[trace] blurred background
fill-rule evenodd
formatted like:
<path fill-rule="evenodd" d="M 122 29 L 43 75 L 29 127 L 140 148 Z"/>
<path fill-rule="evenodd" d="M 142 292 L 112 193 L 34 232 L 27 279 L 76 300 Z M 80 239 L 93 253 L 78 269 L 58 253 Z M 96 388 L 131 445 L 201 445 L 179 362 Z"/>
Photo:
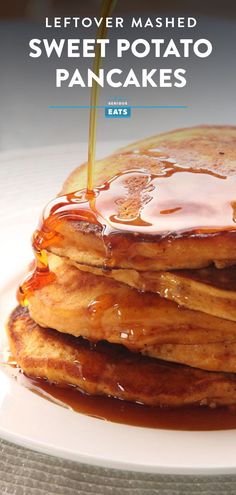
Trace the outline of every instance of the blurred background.
<path fill-rule="evenodd" d="M 232 0 L 190 0 L 144 0 L 118 0 L 114 15 L 121 15 L 127 18 L 141 15 L 154 17 L 167 16 L 196 16 L 198 21 L 197 27 L 192 30 L 185 29 L 177 30 L 156 29 L 132 30 L 127 29 L 110 31 L 109 36 L 115 39 L 119 37 L 134 39 L 138 37 L 175 39 L 184 38 L 209 38 L 213 44 L 213 53 L 208 59 L 176 59 L 158 60 L 151 55 L 146 59 L 125 58 L 116 62 L 112 50 L 103 65 L 107 69 L 119 66 L 125 71 L 132 66 L 138 72 L 141 67 L 150 68 L 168 68 L 181 67 L 186 68 L 188 83 L 184 89 L 169 88 L 165 89 L 153 88 L 141 89 L 133 88 L 114 90 L 108 87 L 101 90 L 100 103 L 107 104 L 108 100 L 120 97 L 128 101 L 132 105 L 188 105 L 186 110 L 133 110 L 131 119 L 106 120 L 102 109 L 99 113 L 98 141 L 129 141 L 174 128 L 204 123 L 235 124 L 235 113 L 236 99 L 235 92 L 236 74 L 235 57 L 236 35 L 236 2 Z M 88 16 L 99 16 L 101 0 L 9 0 L 0 4 L 0 59 L 1 67 L 0 90 L 0 151 L 77 142 L 87 143 L 89 111 L 85 110 L 49 110 L 49 105 L 68 105 L 89 104 L 90 90 L 79 88 L 55 88 L 55 72 L 57 67 L 69 69 L 72 74 L 76 67 L 85 72 L 91 61 L 81 60 L 52 57 L 48 59 L 44 56 L 37 59 L 29 59 L 29 39 L 34 38 L 68 37 L 73 38 L 96 37 L 95 29 L 45 29 L 45 17 Z"/>
<path fill-rule="evenodd" d="M 10 0 L 7 2 L 1 2 L 0 9 L 0 17 L 8 19 L 13 18 L 21 18 L 36 19 L 44 16 L 55 15 L 59 16 L 70 15 L 78 15 L 95 15 L 101 4 L 100 0 L 83 1 L 73 0 Z M 229 17 L 236 13 L 236 4 L 234 0 L 223 0 L 225 1 L 216 0 L 213 2 L 210 0 L 202 2 L 199 0 L 157 0 L 149 0 L 142 2 L 135 0 L 120 0 L 117 5 L 116 12 L 124 14 L 130 12 L 134 14 L 137 10 L 142 11 L 148 10 L 153 11 L 159 15 L 157 11 L 176 12 L 188 12 L 190 11 L 194 14 L 211 15 Z"/>

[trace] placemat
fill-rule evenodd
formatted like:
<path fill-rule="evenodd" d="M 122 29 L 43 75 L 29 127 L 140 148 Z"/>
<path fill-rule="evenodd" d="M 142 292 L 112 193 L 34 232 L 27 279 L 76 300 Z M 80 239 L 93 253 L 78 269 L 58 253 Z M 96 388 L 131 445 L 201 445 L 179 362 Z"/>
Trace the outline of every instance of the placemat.
<path fill-rule="evenodd" d="M 76 463 L 34 452 L 0 440 L 0 493 L 12 495 L 85 495 L 196 495 L 230 495 L 236 493 L 236 476 L 225 475 L 216 477 L 206 476 L 187 476 L 155 475 L 107 469 Z"/>

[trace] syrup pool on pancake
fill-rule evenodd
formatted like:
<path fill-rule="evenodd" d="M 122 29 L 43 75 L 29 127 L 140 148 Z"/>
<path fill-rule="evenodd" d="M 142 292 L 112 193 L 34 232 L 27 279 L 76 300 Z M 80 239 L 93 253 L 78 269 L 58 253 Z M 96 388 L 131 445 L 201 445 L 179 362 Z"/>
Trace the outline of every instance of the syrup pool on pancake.
<path fill-rule="evenodd" d="M 53 231 L 53 224 L 61 220 L 76 221 L 85 221 L 103 226 L 103 235 L 113 234 L 117 231 L 124 231 L 128 233 L 158 235 L 163 236 L 171 232 L 177 235 L 192 231 L 197 234 L 236 229 L 235 216 L 236 184 L 236 176 L 226 177 L 204 169 L 187 169 L 170 162 L 165 157 L 161 172 L 157 174 L 151 174 L 144 170 L 130 170 L 117 175 L 101 186 L 94 189 L 92 194 L 88 194 L 86 190 L 73 193 L 58 198 L 49 203 L 45 210 L 41 230 L 47 232 L 50 223 Z"/>

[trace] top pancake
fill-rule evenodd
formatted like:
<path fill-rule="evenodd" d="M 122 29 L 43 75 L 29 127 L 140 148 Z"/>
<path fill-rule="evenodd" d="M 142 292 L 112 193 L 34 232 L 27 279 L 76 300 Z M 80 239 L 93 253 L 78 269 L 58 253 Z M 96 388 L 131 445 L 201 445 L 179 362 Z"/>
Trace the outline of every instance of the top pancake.
<path fill-rule="evenodd" d="M 201 126 L 160 135 L 135 143 L 103 160 L 96 162 L 94 174 L 94 185 L 98 187 L 110 181 L 106 191 L 98 194 L 92 209 L 90 203 L 77 195 L 73 196 L 69 194 L 86 188 L 87 168 L 85 164 L 74 171 L 66 182 L 61 193 L 64 197 L 61 202 L 53 203 L 46 211 L 46 219 L 52 205 L 54 217 L 56 212 L 57 217 L 53 224 L 53 229 L 56 233 L 55 240 L 51 237 L 46 248 L 58 255 L 66 256 L 74 261 L 100 267 L 133 268 L 140 271 L 149 270 L 167 270 L 183 268 L 198 268 L 205 267 L 213 263 L 218 267 L 236 263 L 235 243 L 236 235 L 235 212 L 236 192 L 236 127 L 222 126 Z M 65 209 L 69 205 L 70 214 L 65 217 Z"/>
<path fill-rule="evenodd" d="M 194 167 L 212 171 L 227 176 L 236 174 L 236 126 L 199 126 L 197 127 L 180 129 L 148 138 L 131 144 L 108 157 L 96 162 L 96 166 L 94 172 L 94 182 L 95 186 L 99 186 L 107 180 L 121 171 L 129 170 L 135 168 L 146 168 L 150 170 L 156 171 L 162 164 L 156 160 L 152 160 L 152 156 L 148 155 L 144 158 L 137 153 L 133 154 L 133 152 L 155 149 L 160 149 L 167 156 L 174 159 L 181 166 L 188 168 Z M 87 184 L 87 164 L 85 163 L 73 171 L 66 181 L 61 192 L 63 194 L 86 188 Z"/>

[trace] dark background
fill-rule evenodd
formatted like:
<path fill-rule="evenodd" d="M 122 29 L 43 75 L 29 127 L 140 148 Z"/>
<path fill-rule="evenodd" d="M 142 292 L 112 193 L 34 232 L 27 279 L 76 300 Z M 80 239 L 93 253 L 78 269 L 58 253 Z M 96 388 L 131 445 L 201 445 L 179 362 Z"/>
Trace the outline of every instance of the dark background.
<path fill-rule="evenodd" d="M 6 19 L 18 18 L 37 19 L 45 16 L 54 15 L 60 16 L 69 15 L 83 15 L 94 15 L 94 12 L 98 11 L 101 4 L 101 0 L 91 0 L 87 1 L 81 0 L 12 0 L 1 2 L 0 9 L 0 17 Z M 164 11 L 170 13 L 174 11 L 184 13 L 191 11 L 192 15 L 205 15 L 225 17 L 231 17 L 236 15 L 236 2 L 233 0 L 226 0 L 222 1 L 218 0 L 213 1 L 189 0 L 147 0 L 143 1 L 131 0 L 118 0 L 116 8 L 116 12 L 121 14 L 130 13 L 134 14 L 136 10 L 143 11 L 147 10 L 158 12 Z"/>

